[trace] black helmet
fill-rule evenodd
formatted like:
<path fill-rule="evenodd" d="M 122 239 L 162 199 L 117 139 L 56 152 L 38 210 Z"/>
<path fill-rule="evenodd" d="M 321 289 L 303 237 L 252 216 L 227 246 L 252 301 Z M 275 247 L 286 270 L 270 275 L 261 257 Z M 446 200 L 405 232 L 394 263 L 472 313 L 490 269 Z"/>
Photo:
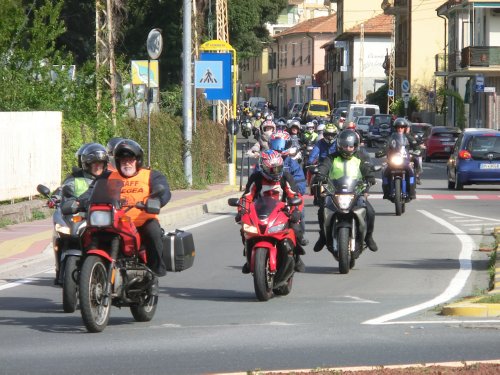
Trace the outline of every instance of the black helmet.
<path fill-rule="evenodd" d="M 393 126 L 395 128 L 399 127 L 408 128 L 409 124 L 407 119 L 400 117 L 394 121 Z"/>
<path fill-rule="evenodd" d="M 339 135 L 337 141 L 338 150 L 344 158 L 350 159 L 357 150 L 359 145 L 359 138 L 357 134 L 354 130 L 348 129 L 342 131 Z M 352 150 L 347 150 L 348 145 L 355 148 Z"/>
<path fill-rule="evenodd" d="M 132 140 L 128 139 L 124 139 L 117 143 L 113 151 L 113 155 L 118 168 L 120 161 L 120 159 L 124 157 L 134 157 L 137 161 L 137 169 L 142 169 L 144 152 L 141 146 L 136 142 Z"/>
<path fill-rule="evenodd" d="M 106 146 L 106 150 L 109 156 L 113 156 L 113 152 L 115 147 L 118 143 L 124 139 L 125 138 L 119 137 L 112 137 L 108 142 Z"/>
<path fill-rule="evenodd" d="M 77 163 L 79 168 L 82 168 L 82 162 L 81 157 L 86 147 L 92 144 L 93 143 L 86 143 L 81 146 L 80 147 L 75 154 L 75 156 L 77 159 Z"/>
<path fill-rule="evenodd" d="M 91 164 L 95 162 L 104 162 L 104 169 L 106 169 L 108 161 L 108 155 L 106 150 L 104 146 L 98 143 L 92 143 L 85 147 L 81 156 L 82 168 L 84 171 L 90 173 L 91 169 Z"/>

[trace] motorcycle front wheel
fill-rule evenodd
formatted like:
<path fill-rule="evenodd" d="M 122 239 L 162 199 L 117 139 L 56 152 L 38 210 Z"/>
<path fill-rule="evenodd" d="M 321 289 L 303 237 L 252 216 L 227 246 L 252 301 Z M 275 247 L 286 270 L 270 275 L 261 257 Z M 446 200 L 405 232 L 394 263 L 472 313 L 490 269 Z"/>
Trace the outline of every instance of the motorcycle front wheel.
<path fill-rule="evenodd" d="M 83 321 L 88 331 L 93 333 L 102 331 L 106 328 L 109 318 L 111 303 L 111 296 L 105 297 L 107 281 L 107 268 L 102 258 L 98 256 L 90 255 L 85 259 L 80 273 L 79 294 L 81 312 Z"/>
<path fill-rule="evenodd" d="M 349 248 L 350 242 L 350 229 L 346 227 L 342 227 L 338 229 L 338 250 L 339 272 L 342 274 L 347 274 L 350 269 L 350 259 L 351 253 Z"/>
<path fill-rule="evenodd" d="M 273 293 L 272 289 L 273 281 L 273 277 L 269 271 L 269 258 L 267 249 L 263 248 L 257 248 L 255 251 L 254 278 L 254 287 L 256 295 L 259 301 L 268 301 L 272 297 Z"/>
<path fill-rule="evenodd" d="M 75 256 L 70 256 L 66 258 L 64 267 L 63 286 L 62 298 L 63 304 L 63 309 L 65 313 L 72 313 L 76 310 L 78 301 L 78 286 L 76 278 L 77 276 L 77 262 L 79 258 Z"/>
<path fill-rule="evenodd" d="M 395 201 L 394 199 L 395 205 L 395 212 L 396 216 L 401 216 L 402 212 L 402 204 L 403 206 L 402 199 L 402 194 L 401 190 L 402 186 L 402 180 L 400 179 L 396 179 L 395 184 Z"/>

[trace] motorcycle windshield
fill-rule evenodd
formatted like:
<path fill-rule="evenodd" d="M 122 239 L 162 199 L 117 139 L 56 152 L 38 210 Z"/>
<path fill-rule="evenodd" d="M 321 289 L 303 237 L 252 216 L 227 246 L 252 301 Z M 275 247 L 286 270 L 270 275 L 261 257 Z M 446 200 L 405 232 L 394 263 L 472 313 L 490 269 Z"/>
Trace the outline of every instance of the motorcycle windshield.
<path fill-rule="evenodd" d="M 265 197 L 259 197 L 254 203 L 255 209 L 258 217 L 261 219 L 269 217 L 269 216 L 275 208 L 279 201 L 273 198 L 268 196 L 263 196 Z"/>
<path fill-rule="evenodd" d="M 331 184 L 333 185 L 333 188 L 336 193 L 351 193 L 355 191 L 357 186 L 362 181 L 356 178 L 345 176 L 339 177 L 341 178 L 331 180 Z"/>
<path fill-rule="evenodd" d="M 123 181 L 114 179 L 97 179 L 96 181 L 89 200 L 89 204 L 110 204 L 116 207 L 120 207 L 120 196 L 121 190 L 123 186 Z"/>
<path fill-rule="evenodd" d="M 394 134 L 392 137 L 389 145 L 391 150 L 395 151 L 399 151 L 400 150 L 406 146 L 406 138 L 404 134 Z"/>

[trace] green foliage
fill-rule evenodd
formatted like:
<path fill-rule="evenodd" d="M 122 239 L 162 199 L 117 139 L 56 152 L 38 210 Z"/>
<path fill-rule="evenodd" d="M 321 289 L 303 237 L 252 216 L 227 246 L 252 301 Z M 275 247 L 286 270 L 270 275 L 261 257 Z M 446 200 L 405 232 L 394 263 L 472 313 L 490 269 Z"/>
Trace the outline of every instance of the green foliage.
<path fill-rule="evenodd" d="M 446 100 L 446 96 L 454 97 L 456 112 L 456 126 L 463 130 L 465 127 L 466 122 L 465 111 L 464 100 L 459 93 L 451 90 L 447 90 L 443 88 L 440 88 L 437 95 L 443 97 L 443 100 Z"/>
<path fill-rule="evenodd" d="M 404 102 L 402 98 L 398 98 L 391 106 L 390 109 L 390 113 L 397 115 L 398 117 L 402 117 L 406 116 L 406 112 L 408 114 L 408 118 L 411 118 L 410 117 L 413 112 L 417 112 L 421 109 L 420 108 L 417 98 L 413 96 L 411 96 L 409 101 L 407 111 L 404 106 Z"/>
<path fill-rule="evenodd" d="M 172 189 L 179 189 L 188 187 L 184 172 L 184 147 L 182 119 L 164 112 L 152 114 L 150 121 L 151 127 L 151 167 L 165 174 Z M 225 166 L 226 162 L 224 157 L 226 134 L 225 128 L 203 117 L 197 124 L 197 131 L 194 135 L 191 147 L 193 172 L 193 187 L 203 187 L 209 184 L 223 182 L 226 176 Z M 134 139 L 142 146 L 145 152 L 145 164 L 147 164 L 148 139 L 147 124 L 147 119 L 137 120 L 129 119 L 124 121 L 118 134 L 123 137 Z"/>
<path fill-rule="evenodd" d="M 244 0 L 228 0 L 228 19 L 230 39 L 230 43 L 237 51 L 240 59 L 259 54 L 262 50 L 262 42 L 269 41 L 269 34 L 267 30 L 263 25 L 267 22 L 271 23 L 276 22 L 278 16 L 281 11 L 286 8 L 287 0 L 253 0 L 250 5 L 248 1 Z"/>
<path fill-rule="evenodd" d="M 367 99 L 366 100 L 367 104 L 375 104 L 379 106 L 380 108 L 380 113 L 387 113 L 387 98 L 388 86 L 386 83 L 385 85 L 381 86 L 377 91 L 371 94 L 367 95 Z"/>

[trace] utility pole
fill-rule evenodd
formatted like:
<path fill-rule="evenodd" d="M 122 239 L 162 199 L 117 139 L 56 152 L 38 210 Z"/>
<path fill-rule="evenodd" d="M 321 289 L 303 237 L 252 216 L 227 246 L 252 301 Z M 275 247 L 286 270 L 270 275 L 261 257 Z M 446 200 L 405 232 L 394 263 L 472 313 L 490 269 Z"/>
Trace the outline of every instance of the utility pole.
<path fill-rule="evenodd" d="M 116 65 L 114 52 L 115 40 L 115 31 L 113 12 L 114 14 L 114 0 L 109 0 L 96 0 L 96 82 L 97 113 L 101 112 L 102 106 L 102 95 L 104 83 L 109 88 L 111 95 L 112 112 L 111 114 L 113 126 L 116 126 L 117 99 L 116 76 Z M 100 72 L 107 68 L 106 74 Z"/>
<path fill-rule="evenodd" d="M 388 91 L 391 91 L 393 95 L 387 97 L 387 114 L 389 114 L 391 105 L 394 103 L 395 91 L 395 16 L 393 16 L 391 23 L 392 24 L 390 52 L 389 61 L 388 87 Z"/>
<path fill-rule="evenodd" d="M 184 158 L 184 169 L 186 180 L 189 186 L 192 186 L 192 157 L 190 149 L 192 142 L 192 106 L 192 50 L 192 37 L 191 39 L 192 32 L 191 28 L 192 14 L 192 0 L 183 0 L 183 123 L 184 127 L 183 130 L 185 143 Z"/>
<path fill-rule="evenodd" d="M 360 43 L 360 50 L 359 65 L 358 84 L 358 88 L 357 103 L 361 103 L 361 102 L 363 98 L 363 92 L 364 70 L 364 24 L 361 24 Z"/>

